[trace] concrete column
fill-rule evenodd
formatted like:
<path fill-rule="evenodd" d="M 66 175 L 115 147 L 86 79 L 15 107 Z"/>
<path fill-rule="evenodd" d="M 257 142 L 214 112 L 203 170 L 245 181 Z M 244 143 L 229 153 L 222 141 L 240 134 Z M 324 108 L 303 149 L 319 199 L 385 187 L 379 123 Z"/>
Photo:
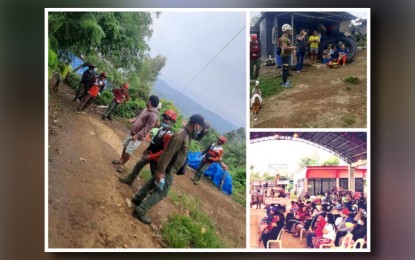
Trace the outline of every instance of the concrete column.
<path fill-rule="evenodd" d="M 355 169 L 350 163 L 348 166 L 348 179 L 349 177 L 348 183 L 349 185 L 348 190 L 355 192 Z"/>
<path fill-rule="evenodd" d="M 303 187 L 304 191 L 308 192 L 308 178 L 304 178 L 304 189 Z"/>
<path fill-rule="evenodd" d="M 336 177 L 336 188 L 338 189 L 340 185 L 339 177 L 337 175 Z"/>

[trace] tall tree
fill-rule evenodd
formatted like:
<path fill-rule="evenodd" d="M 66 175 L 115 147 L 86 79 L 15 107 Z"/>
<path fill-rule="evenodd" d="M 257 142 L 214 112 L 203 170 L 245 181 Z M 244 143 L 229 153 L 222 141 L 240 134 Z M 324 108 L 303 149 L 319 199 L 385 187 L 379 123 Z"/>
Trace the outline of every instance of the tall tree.
<path fill-rule="evenodd" d="M 339 165 L 340 162 L 338 157 L 334 156 L 332 156 L 329 158 L 320 165 L 325 166 L 334 166 Z"/>

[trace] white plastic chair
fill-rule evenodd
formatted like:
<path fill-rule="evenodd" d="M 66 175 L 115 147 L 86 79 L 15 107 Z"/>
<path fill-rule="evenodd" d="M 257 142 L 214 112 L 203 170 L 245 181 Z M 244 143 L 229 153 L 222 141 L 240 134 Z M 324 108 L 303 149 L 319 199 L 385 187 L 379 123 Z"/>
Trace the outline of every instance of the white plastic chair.
<path fill-rule="evenodd" d="M 276 240 L 268 240 L 267 243 L 267 248 L 270 248 L 270 243 L 277 243 L 279 244 L 279 248 L 282 248 L 282 238 L 281 240 L 282 234 L 284 231 L 282 228 L 278 235 Z"/>
<path fill-rule="evenodd" d="M 359 249 L 362 249 L 365 243 L 365 242 L 364 238 L 359 238 L 361 239 L 357 239 L 354 243 L 352 248 L 354 249 L 358 248 L 357 245 L 360 244 Z"/>

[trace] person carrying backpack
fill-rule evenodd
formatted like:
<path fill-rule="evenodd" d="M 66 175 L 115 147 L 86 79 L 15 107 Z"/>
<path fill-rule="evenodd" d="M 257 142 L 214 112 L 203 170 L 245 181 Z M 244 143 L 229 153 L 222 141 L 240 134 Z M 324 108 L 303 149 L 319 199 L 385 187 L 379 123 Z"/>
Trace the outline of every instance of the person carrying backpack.
<path fill-rule="evenodd" d="M 95 66 L 90 63 L 85 63 L 85 66 L 88 66 L 88 68 L 82 75 L 82 77 L 78 88 L 75 94 L 73 101 L 74 103 L 77 99 L 81 100 L 86 94 L 86 92 L 90 89 L 88 89 L 93 82 L 96 76 Z"/>
<path fill-rule="evenodd" d="M 195 185 L 197 185 L 201 178 L 204 172 L 211 164 L 212 163 L 216 162 L 220 162 L 223 154 L 223 150 L 222 145 L 226 143 L 227 139 L 223 136 L 220 136 L 217 141 L 218 142 L 214 143 L 205 149 L 205 151 L 200 155 L 203 156 L 203 157 L 193 178 L 191 179 L 193 180 Z"/>
<path fill-rule="evenodd" d="M 116 88 L 112 89 L 112 92 L 114 96 L 114 98 L 112 102 L 109 106 L 105 113 L 102 115 L 102 119 L 105 120 L 105 118 L 109 118 L 107 119 L 112 120 L 112 113 L 114 113 L 123 102 L 127 102 L 129 100 L 128 89 L 129 88 L 128 84 L 123 84 L 122 88 Z"/>
<path fill-rule="evenodd" d="M 167 196 L 174 180 L 174 175 L 178 173 L 185 164 L 191 140 L 201 140 L 207 133 L 210 127 L 201 114 L 195 114 L 190 117 L 188 122 L 184 128 L 173 135 L 165 149 L 158 160 L 156 172 L 141 188 L 132 199 L 132 201 L 136 206 L 132 213 L 133 217 L 146 224 L 151 224 L 151 219 L 146 215 L 148 210 L 157 204 Z"/>
<path fill-rule="evenodd" d="M 157 167 L 157 163 L 159 158 L 168 144 L 173 133 L 171 130 L 171 126 L 174 124 L 177 119 L 177 114 L 173 109 L 168 109 L 162 114 L 163 120 L 160 127 L 155 135 L 152 139 L 150 144 L 143 154 L 142 158 L 136 164 L 134 168 L 130 174 L 125 177 L 120 177 L 119 181 L 130 186 L 131 186 L 145 165 L 150 164 L 150 170 L 153 176 Z"/>
<path fill-rule="evenodd" d="M 99 76 L 96 76 L 94 80 L 87 90 L 87 93 L 82 97 L 81 102 L 75 112 L 79 114 L 81 110 L 83 110 L 87 108 L 92 102 L 96 97 L 98 95 L 102 92 L 105 86 L 105 81 L 107 77 L 106 73 L 102 72 Z"/>

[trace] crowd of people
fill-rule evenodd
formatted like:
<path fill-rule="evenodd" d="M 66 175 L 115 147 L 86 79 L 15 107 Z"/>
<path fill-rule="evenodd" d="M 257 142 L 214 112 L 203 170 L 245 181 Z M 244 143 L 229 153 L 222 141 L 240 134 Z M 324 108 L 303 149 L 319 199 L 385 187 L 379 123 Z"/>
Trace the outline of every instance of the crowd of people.
<path fill-rule="evenodd" d="M 151 177 L 134 196 L 130 201 L 136 206 L 131 215 L 146 224 L 151 224 L 151 219 L 146 215 L 147 211 L 166 197 L 173 182 L 173 175 L 183 175 L 187 164 L 187 155 L 191 140 L 201 141 L 211 127 L 202 115 L 198 114 L 192 115 L 185 126 L 174 134 L 173 127 L 179 117 L 174 109 L 168 109 L 163 112 L 159 120 L 162 106 L 158 96 L 152 94 L 148 99 L 145 108 L 138 111 L 137 116 L 128 120 L 132 125 L 122 144 L 123 148 L 119 159 L 111 161 L 118 173 L 125 173 L 125 165 L 130 159 L 135 150 L 148 140 L 150 143 L 136 163 L 132 171 L 126 175 L 119 178 L 120 182 L 131 186 L 144 167 L 149 164 Z M 107 87 L 106 72 L 97 73 L 94 65 L 86 62 L 83 66 L 88 67 L 83 73 L 73 101 L 80 101 L 76 110 L 78 114 L 87 108 L 98 95 Z M 192 180 L 195 184 L 199 183 L 204 172 L 212 163 L 219 163 L 224 170 L 228 168 L 222 161 L 223 150 L 222 146 L 227 140 L 225 136 L 220 136 L 217 141 L 205 149 L 201 155 L 201 162 Z M 121 104 L 129 100 L 129 85 L 125 83 L 119 88 L 113 88 L 112 92 L 114 97 L 107 109 L 101 116 L 103 120 L 107 119 L 112 120 L 112 116 Z M 58 75 L 58 82 L 51 88 L 56 91 L 63 78 L 65 78 L 69 70 L 68 67 L 62 67 Z"/>
<path fill-rule="evenodd" d="M 313 34 L 308 37 L 305 28 L 300 28 L 297 35 L 295 37 L 295 46 L 291 39 L 293 32 L 292 26 L 288 24 L 284 24 L 281 28 L 282 34 L 278 41 L 276 52 L 276 55 L 280 56 L 282 64 L 282 87 L 291 87 L 292 83 L 287 79 L 291 75 L 289 71 L 291 65 L 295 63 L 295 68 L 297 73 L 307 72 L 304 69 L 304 61 L 307 50 L 310 55 L 310 64 L 317 64 L 317 56 L 321 55 L 321 62 L 329 68 L 339 65 L 345 66 L 348 58 L 348 50 L 344 43 L 333 44 L 329 44 L 327 48 L 320 53 L 320 45 L 321 37 L 317 31 L 313 31 Z M 259 73 L 261 65 L 261 50 L 258 38 L 256 34 L 252 34 L 250 44 L 250 79 L 254 81 L 258 80 Z M 265 63 L 266 67 L 276 63 L 271 62 L 272 58 L 269 56 Z"/>
<path fill-rule="evenodd" d="M 266 216 L 261 220 L 260 227 L 260 234 L 258 242 L 263 242 L 264 248 L 268 239 L 275 239 L 283 227 L 287 233 L 291 233 L 295 237 L 299 237 L 303 231 L 306 235 L 307 246 L 311 248 L 318 248 L 322 245 L 334 246 L 338 247 L 342 244 L 344 237 L 348 234 L 352 234 L 352 241 L 345 241 L 345 247 L 350 247 L 358 239 L 362 238 L 366 240 L 367 230 L 367 204 L 363 193 L 356 193 L 353 197 L 351 192 L 340 191 L 334 188 L 329 192 L 325 192 L 324 195 L 313 196 L 305 195 L 309 199 L 292 201 L 287 213 L 284 206 L 271 204 L 265 206 Z"/>

